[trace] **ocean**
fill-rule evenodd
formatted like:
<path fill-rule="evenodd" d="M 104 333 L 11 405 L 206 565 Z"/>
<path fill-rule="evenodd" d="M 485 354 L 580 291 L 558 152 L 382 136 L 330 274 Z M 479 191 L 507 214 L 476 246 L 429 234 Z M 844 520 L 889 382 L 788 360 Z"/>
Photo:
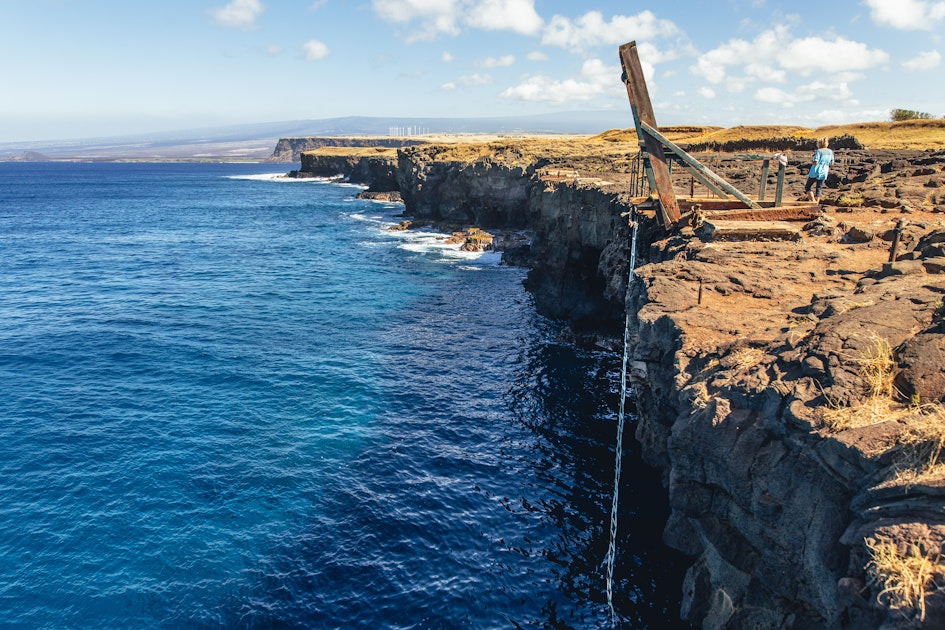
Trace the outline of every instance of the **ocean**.
<path fill-rule="evenodd" d="M 324 181 L 282 179 L 279 165 L 246 164 L 96 163 L 1 163 L 0 182 L 0 627 L 9 628 L 609 628 L 603 569 L 608 540 L 620 357 L 563 342 L 560 324 L 540 317 L 522 286 L 525 270 L 500 264 L 498 253 L 464 254 L 427 231 L 391 232 L 402 206 L 356 199 L 358 187 Z M 677 625 L 684 562 L 659 541 L 669 508 L 657 472 L 641 463 L 630 424 L 626 436 L 614 596 L 621 627 L 664 628 Z"/>

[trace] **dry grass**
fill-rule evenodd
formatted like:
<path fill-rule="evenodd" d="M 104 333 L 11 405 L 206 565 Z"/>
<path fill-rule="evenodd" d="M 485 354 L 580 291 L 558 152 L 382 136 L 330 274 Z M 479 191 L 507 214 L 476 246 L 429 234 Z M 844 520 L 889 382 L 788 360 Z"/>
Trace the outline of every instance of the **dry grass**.
<path fill-rule="evenodd" d="M 870 398 L 863 404 L 851 407 L 846 407 L 830 404 L 822 410 L 821 417 L 827 430 L 834 433 L 849 429 L 865 427 L 887 421 L 897 421 L 912 415 L 913 411 L 909 407 L 896 403 L 890 399 Z"/>
<path fill-rule="evenodd" d="M 868 346 L 858 352 L 852 361 L 860 366 L 860 370 L 867 384 L 869 398 L 890 398 L 894 392 L 894 370 L 896 366 L 891 345 L 887 339 L 879 336 L 871 332 L 868 336 Z"/>
<path fill-rule="evenodd" d="M 892 399 L 895 392 L 894 382 L 896 362 L 893 357 L 893 352 L 888 340 L 871 332 L 867 338 L 867 342 L 849 361 L 858 366 L 858 370 L 864 381 L 867 399 L 863 404 L 850 407 L 845 407 L 835 404 L 829 404 L 822 412 L 822 418 L 828 430 L 838 432 L 847 429 L 867 426 L 885 421 L 904 418 L 915 412 L 908 407 L 897 403 Z"/>
<path fill-rule="evenodd" d="M 837 136 L 845 134 L 853 135 L 866 147 L 874 149 L 926 149 L 940 147 L 945 147 L 945 120 L 941 119 L 913 120 L 897 122 L 870 122 L 821 127 L 815 130 L 809 137 L 828 136 Z"/>
<path fill-rule="evenodd" d="M 752 140 L 781 137 L 820 138 L 825 136 L 832 137 L 851 135 L 857 138 L 865 147 L 875 149 L 925 149 L 945 146 L 945 120 L 936 119 L 932 120 L 915 120 L 896 122 L 870 122 L 825 126 L 814 129 L 797 126 L 740 126 L 722 130 L 706 136 L 696 136 L 680 141 L 699 142 L 708 140 L 722 142 L 745 139 Z"/>
<path fill-rule="evenodd" d="M 899 483 L 913 484 L 940 477 L 945 467 L 941 465 L 940 461 L 945 443 L 945 409 L 939 404 L 928 404 L 917 408 L 909 419 L 906 430 L 899 436 L 899 450 L 893 466 L 895 475 L 893 481 Z"/>
<path fill-rule="evenodd" d="M 737 350 L 732 354 L 731 360 L 736 368 L 740 370 L 744 370 L 759 364 L 765 354 L 763 350 L 759 348 L 744 347 Z"/>
<path fill-rule="evenodd" d="M 303 152 L 309 154 L 335 156 L 373 157 L 382 156 L 396 158 L 398 149 L 397 148 L 375 147 L 319 147 L 319 148 Z"/>
<path fill-rule="evenodd" d="M 940 562 L 940 553 L 927 553 L 919 543 L 912 543 L 906 555 L 899 552 L 898 547 L 890 542 L 870 538 L 865 541 L 872 557 L 865 568 L 871 585 L 879 590 L 877 600 L 909 618 L 915 618 L 922 622 L 925 618 L 925 595 L 933 585 L 934 578 L 942 576 L 945 568 Z"/>
<path fill-rule="evenodd" d="M 824 126 L 813 129 L 801 126 L 771 125 L 738 126 L 730 128 L 691 126 L 659 127 L 661 132 L 675 143 L 718 142 L 792 137 L 817 139 L 825 136 L 834 137 L 848 134 L 854 136 L 867 148 L 878 149 L 922 149 L 945 147 L 945 119 L 893 122 L 868 122 L 839 125 Z M 624 130 L 610 130 L 594 138 L 610 142 L 625 142 L 635 144 L 637 140 L 635 131 L 631 128 Z"/>
<path fill-rule="evenodd" d="M 638 150 L 638 139 L 628 111 L 628 128 L 609 130 L 596 135 L 525 134 L 513 137 L 497 134 L 436 134 L 417 137 L 438 147 L 438 159 L 462 161 L 474 161 L 485 157 L 518 164 L 525 164 L 537 158 L 582 156 L 596 156 L 622 159 Z M 800 126 L 774 125 L 737 126 L 730 128 L 688 125 L 660 127 L 660 131 L 673 142 L 684 144 L 711 141 L 720 142 L 791 137 L 818 138 L 825 136 L 853 135 L 866 147 L 876 149 L 922 149 L 945 147 L 945 119 L 892 122 L 869 122 L 819 127 L 815 129 Z M 324 147 L 313 152 L 325 154 L 364 155 L 395 155 L 397 149 L 379 149 L 371 147 Z"/>
<path fill-rule="evenodd" d="M 852 193 L 847 195 L 842 195 L 837 201 L 837 205 L 841 207 L 859 207 L 863 206 L 865 199 L 861 193 Z"/>

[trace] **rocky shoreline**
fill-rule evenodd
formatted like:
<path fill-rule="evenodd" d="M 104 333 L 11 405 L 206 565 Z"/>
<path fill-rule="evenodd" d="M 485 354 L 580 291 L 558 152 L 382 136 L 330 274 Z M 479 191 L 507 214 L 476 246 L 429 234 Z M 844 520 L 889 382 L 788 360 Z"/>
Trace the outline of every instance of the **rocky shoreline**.
<path fill-rule="evenodd" d="M 633 382 L 639 420 L 636 433 L 648 461 L 661 468 L 673 511 L 663 535 L 667 543 L 695 558 L 683 586 L 682 619 L 705 628 L 801 628 L 942 627 L 945 623 L 945 569 L 940 558 L 945 542 L 945 464 L 939 460 L 945 437 L 945 306 L 945 152 L 841 149 L 827 186 L 822 217 L 797 225 L 798 240 L 720 240 L 693 224 L 668 233 L 648 218 L 640 220 L 639 264 L 628 294 L 630 171 L 627 157 L 556 157 L 528 158 L 512 144 L 493 143 L 471 157 L 458 158 L 440 146 L 415 146 L 369 156 L 302 154 L 304 172 L 340 174 L 376 193 L 399 192 L 413 220 L 530 237 L 508 257 L 531 268 L 526 283 L 541 313 L 570 321 L 574 330 L 607 337 L 622 328 L 626 304 L 631 315 Z M 698 157 L 750 194 L 758 166 L 733 154 L 706 154 Z M 791 155 L 786 186 L 789 195 L 801 193 L 808 155 Z M 684 176 L 673 176 L 681 195 L 693 185 Z M 910 594 L 904 584 L 912 579 L 920 585 Z M 888 262 L 894 241 L 897 260 Z"/>

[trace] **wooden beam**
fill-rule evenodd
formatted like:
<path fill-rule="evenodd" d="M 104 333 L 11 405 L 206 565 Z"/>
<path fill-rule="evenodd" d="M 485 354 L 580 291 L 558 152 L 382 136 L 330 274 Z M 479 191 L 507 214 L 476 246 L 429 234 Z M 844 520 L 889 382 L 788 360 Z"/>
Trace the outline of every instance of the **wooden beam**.
<path fill-rule="evenodd" d="M 635 41 L 620 46 L 619 53 L 625 79 L 625 83 L 638 134 L 643 142 L 649 157 L 651 171 L 662 209 L 662 220 L 665 227 L 674 224 L 680 220 L 680 213 L 673 189 L 669 169 L 663 147 L 658 140 L 646 134 L 640 134 L 643 124 L 656 128 L 656 121 L 639 58 Z"/>
<path fill-rule="evenodd" d="M 789 223 L 778 221 L 739 221 L 735 220 L 725 221 L 711 219 L 705 221 L 699 231 L 701 238 L 708 240 L 780 240 L 799 241 L 802 237 L 801 229 Z"/>
<path fill-rule="evenodd" d="M 693 173 L 698 172 L 715 183 L 718 187 L 750 207 L 760 208 L 759 204 L 742 193 L 733 186 L 679 147 L 670 141 L 651 125 L 641 119 L 640 128 L 646 136 L 650 137 L 657 143 L 670 149 Z"/>

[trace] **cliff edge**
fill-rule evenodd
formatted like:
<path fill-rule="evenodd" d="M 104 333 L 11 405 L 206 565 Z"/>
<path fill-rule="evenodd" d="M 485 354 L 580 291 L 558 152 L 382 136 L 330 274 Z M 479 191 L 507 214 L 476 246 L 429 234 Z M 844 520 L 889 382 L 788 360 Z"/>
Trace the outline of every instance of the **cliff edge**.
<path fill-rule="evenodd" d="M 639 264 L 627 295 L 632 144 L 604 136 L 585 142 L 498 141 L 462 147 L 432 145 L 399 149 L 388 184 L 401 192 L 409 215 L 447 227 L 464 224 L 527 234 L 528 286 L 541 313 L 569 320 L 575 328 L 612 333 L 622 326 L 626 303 L 631 319 L 634 393 L 638 411 L 637 436 L 649 461 L 662 469 L 672 508 L 664 540 L 695 558 L 683 586 L 682 619 L 705 628 L 846 628 L 941 627 L 945 624 L 945 572 L 941 559 L 945 537 L 945 463 L 940 454 L 945 441 L 945 320 L 945 150 L 840 149 L 826 188 L 821 215 L 768 238 L 735 236 L 696 215 L 669 233 L 648 218 L 640 219 Z M 699 157 L 749 194 L 757 183 L 756 167 L 732 154 L 708 154 Z M 363 156 L 352 162 L 323 154 L 319 166 L 377 186 Z M 809 155 L 789 156 L 786 193 L 801 195 Z M 687 176 L 673 175 L 680 196 L 694 189 Z"/>

